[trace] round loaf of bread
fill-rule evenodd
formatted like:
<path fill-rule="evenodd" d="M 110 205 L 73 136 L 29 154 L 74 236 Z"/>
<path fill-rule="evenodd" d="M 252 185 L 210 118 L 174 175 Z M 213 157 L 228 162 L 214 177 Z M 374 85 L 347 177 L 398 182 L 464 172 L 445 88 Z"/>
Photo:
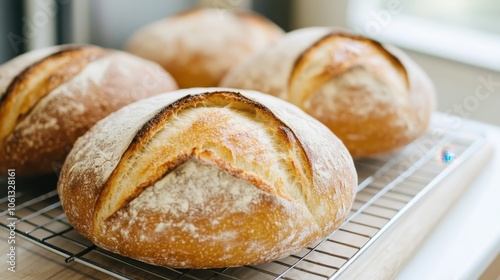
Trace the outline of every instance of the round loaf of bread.
<path fill-rule="evenodd" d="M 125 48 L 130 52 L 160 64 L 173 76 L 181 88 L 216 86 L 229 69 L 239 64 L 252 54 L 273 43 L 284 34 L 277 25 L 257 14 L 249 12 L 232 12 L 228 10 L 216 9 L 193 9 L 153 23 L 138 30 L 129 40 Z"/>
<path fill-rule="evenodd" d="M 424 72 L 407 56 L 401 51 L 389 45 L 383 45 L 368 38 L 329 28 L 316 27 L 296 30 L 286 35 L 280 42 L 256 55 L 227 74 L 221 84 L 222 86 L 256 90 L 271 94 L 293 103 L 329 127 L 344 143 L 354 157 L 361 157 L 388 152 L 408 144 L 426 131 L 435 105 L 435 97 L 433 85 Z"/>
<path fill-rule="evenodd" d="M 43 173 L 58 171 L 62 165 L 67 154 L 76 140 L 97 121 L 110 113 L 134 101 L 160 93 L 177 89 L 177 85 L 168 73 L 157 64 L 123 52 L 88 46 L 64 45 L 30 52 L 19 56 L 0 66 L 0 166 L 1 170 L 15 169 L 18 175 L 37 175 Z"/>
<path fill-rule="evenodd" d="M 100 121 L 76 142 L 63 167 L 58 184 L 58 191 L 64 211 L 75 229 L 98 246 L 116 253 L 156 265 L 183 268 L 201 268 L 235 266 L 265 262 L 286 256 L 333 232 L 344 220 L 349 213 L 355 194 L 357 178 L 352 159 L 342 142 L 326 127 L 293 105 L 272 96 L 255 92 L 216 88 L 191 88 L 152 97 L 127 106 Z"/>

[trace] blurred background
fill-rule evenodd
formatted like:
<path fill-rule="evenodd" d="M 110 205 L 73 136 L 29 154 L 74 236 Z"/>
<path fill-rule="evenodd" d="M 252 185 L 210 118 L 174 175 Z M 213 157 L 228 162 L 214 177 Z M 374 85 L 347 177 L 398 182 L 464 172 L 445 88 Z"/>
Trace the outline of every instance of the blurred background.
<path fill-rule="evenodd" d="M 0 34 L 4 37 L 0 42 L 0 64 L 29 50 L 57 44 L 70 43 L 88 43 L 111 48 L 121 49 L 129 36 L 143 25 L 189 8 L 200 6 L 227 9 L 251 9 L 266 16 L 287 31 L 308 26 L 342 26 L 383 42 L 394 44 L 404 49 L 429 75 L 435 83 L 438 93 L 439 111 L 500 126 L 500 2 L 496 0 L 443 0 L 439 1 L 421 0 L 282 0 L 148 0 L 141 1 L 125 0 L 22 0 L 1 0 L 0 5 Z"/>

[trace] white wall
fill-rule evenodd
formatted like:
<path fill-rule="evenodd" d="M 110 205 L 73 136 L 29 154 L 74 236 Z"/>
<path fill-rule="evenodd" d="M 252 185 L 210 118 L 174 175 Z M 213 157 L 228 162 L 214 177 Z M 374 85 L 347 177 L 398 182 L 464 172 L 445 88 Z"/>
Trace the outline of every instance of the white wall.
<path fill-rule="evenodd" d="M 459 63 L 419 53 L 407 51 L 412 58 L 426 71 L 434 82 L 438 93 L 438 109 L 443 112 L 451 113 L 459 116 L 497 125 L 500 126 L 500 73 L 485 69 Z"/>
<path fill-rule="evenodd" d="M 332 0 L 334 1 L 326 0 L 292 0 L 293 9 L 292 10 L 294 22 L 292 24 L 293 28 L 298 28 L 308 26 L 322 26 L 326 25 L 333 26 L 347 27 L 347 17 L 346 13 L 348 4 L 348 0 Z"/>

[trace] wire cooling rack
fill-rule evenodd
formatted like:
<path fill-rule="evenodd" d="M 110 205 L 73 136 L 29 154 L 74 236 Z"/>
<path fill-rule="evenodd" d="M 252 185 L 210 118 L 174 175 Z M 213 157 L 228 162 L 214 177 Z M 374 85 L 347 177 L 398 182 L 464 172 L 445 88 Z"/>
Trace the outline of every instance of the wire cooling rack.
<path fill-rule="evenodd" d="M 424 136 L 402 150 L 385 156 L 356 160 L 359 182 L 357 197 L 349 216 L 339 229 L 323 240 L 291 256 L 275 261 L 259 265 L 205 270 L 180 270 L 153 266 L 108 252 L 95 246 L 78 234 L 69 223 L 62 209 L 56 192 L 54 179 L 44 182 L 25 182 L 17 181 L 17 185 L 29 185 L 16 193 L 16 229 L 17 235 L 61 256 L 67 262 L 78 262 L 120 279 L 309 279 L 334 279 L 350 265 L 408 210 L 420 199 L 475 152 L 485 142 L 486 137 L 479 133 L 460 133 L 434 127 Z M 14 218 L 9 215 L 7 196 L 0 199 L 0 227 L 7 229 L 7 218 Z"/>

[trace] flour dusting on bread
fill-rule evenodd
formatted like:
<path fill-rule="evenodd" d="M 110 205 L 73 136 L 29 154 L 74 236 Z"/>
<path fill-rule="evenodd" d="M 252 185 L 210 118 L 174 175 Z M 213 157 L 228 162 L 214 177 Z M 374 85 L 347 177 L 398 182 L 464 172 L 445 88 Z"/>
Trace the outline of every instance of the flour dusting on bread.
<path fill-rule="evenodd" d="M 326 127 L 294 106 L 274 97 L 257 92 L 215 88 L 194 88 L 164 94 L 127 106 L 103 120 L 77 141 L 62 171 L 58 189 L 63 207 L 70 221 L 79 232 L 104 249 L 154 264 L 175 267 L 205 268 L 252 264 L 273 260 L 295 252 L 330 233 L 339 226 L 348 213 L 353 201 L 357 179 L 353 163 L 345 147 Z"/>
<path fill-rule="evenodd" d="M 215 209 L 223 209 L 229 214 L 248 211 L 251 205 L 259 202 L 259 195 L 263 192 L 245 181 L 238 179 L 215 166 L 200 162 L 197 160 L 189 160 L 168 174 L 153 186 L 145 189 L 139 196 L 130 203 L 130 207 L 136 211 L 140 211 L 143 208 L 157 211 L 177 217 L 181 215 L 186 215 L 188 221 L 190 215 L 209 215 Z M 225 197 L 221 200 L 216 198 L 220 197 Z"/>

